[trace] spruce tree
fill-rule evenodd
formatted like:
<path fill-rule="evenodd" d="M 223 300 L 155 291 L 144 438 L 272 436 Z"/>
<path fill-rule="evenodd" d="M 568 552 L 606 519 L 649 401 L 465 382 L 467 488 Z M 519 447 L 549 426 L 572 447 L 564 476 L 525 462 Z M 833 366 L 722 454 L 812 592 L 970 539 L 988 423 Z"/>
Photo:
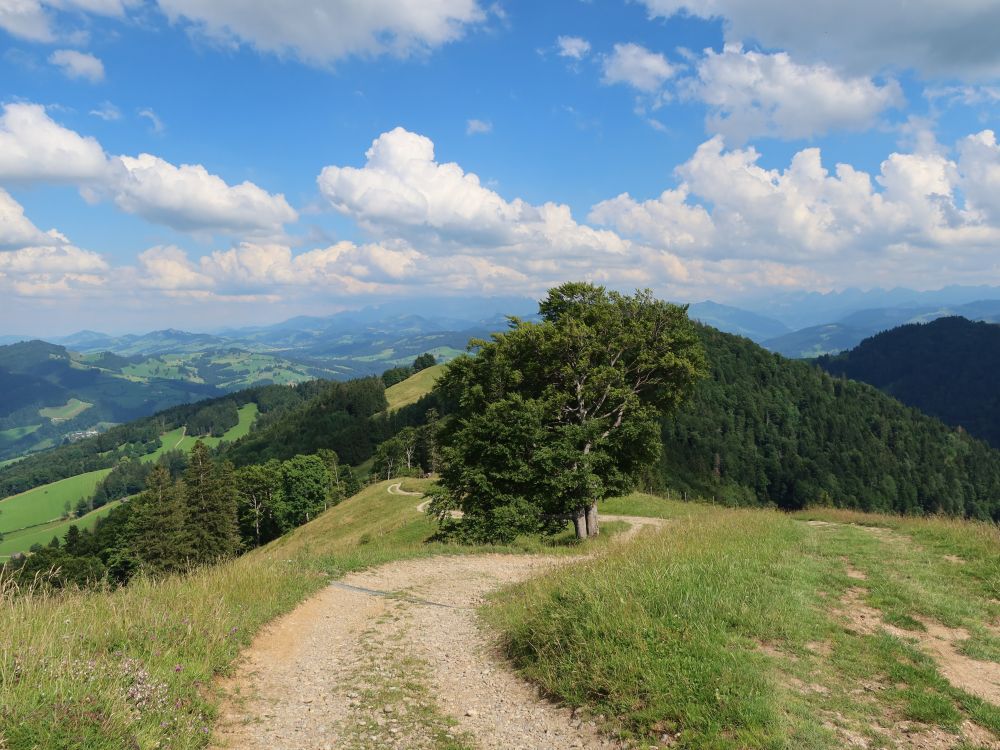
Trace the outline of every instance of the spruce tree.
<path fill-rule="evenodd" d="M 155 574 L 182 571 L 187 565 L 193 553 L 187 531 L 183 487 L 174 482 L 165 468 L 156 466 L 147 481 L 147 489 L 133 501 L 129 527 L 129 556 L 136 561 L 143 570 Z"/>
<path fill-rule="evenodd" d="M 193 560 L 198 563 L 206 563 L 235 554 L 241 545 L 237 517 L 237 494 L 232 467 L 228 464 L 218 466 L 212 461 L 209 449 L 199 440 L 192 450 L 189 465 L 184 474 L 184 481 L 187 511 L 186 525 L 192 544 Z"/>

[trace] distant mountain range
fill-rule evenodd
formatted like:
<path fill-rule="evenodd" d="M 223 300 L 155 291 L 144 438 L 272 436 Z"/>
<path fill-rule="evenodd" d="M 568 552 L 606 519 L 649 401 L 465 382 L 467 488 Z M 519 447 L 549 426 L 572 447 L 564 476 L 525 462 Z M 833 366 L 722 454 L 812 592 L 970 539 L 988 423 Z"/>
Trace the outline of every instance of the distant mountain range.
<path fill-rule="evenodd" d="M 750 311 L 710 301 L 706 301 L 693 304 L 688 308 L 690 317 L 725 332 L 746 337 L 757 343 L 791 333 L 792 329 L 778 320 Z"/>
<path fill-rule="evenodd" d="M 949 308 L 979 301 L 1000 299 L 1000 287 L 983 285 L 979 286 L 951 286 L 929 291 L 920 291 L 904 288 L 863 290 L 855 289 L 824 293 L 814 292 L 776 292 L 761 296 L 749 296 L 736 300 L 730 300 L 731 305 L 778 320 L 794 331 L 839 321 L 859 311 L 880 309 Z"/>
<path fill-rule="evenodd" d="M 535 300 L 521 297 L 467 298 L 415 302 L 403 300 L 327 316 L 301 316 L 271 325 L 189 332 L 175 329 L 117 336 L 86 330 L 48 342 L 34 341 L 0 347 L 0 462 L 50 446 L 80 432 L 147 415 L 162 408 L 255 385 L 297 383 L 316 378 L 341 379 L 381 373 L 390 368 L 411 363 L 416 356 L 428 351 L 444 362 L 464 351 L 470 338 L 482 338 L 505 327 L 507 314 L 531 318 L 537 309 Z M 846 291 L 833 294 L 782 295 L 761 309 L 749 309 L 707 300 L 690 305 L 690 316 L 719 330 L 751 339 L 769 349 L 792 358 L 810 358 L 851 349 L 874 334 L 902 325 L 958 315 L 974 320 L 1000 322 L 1000 299 L 966 299 L 974 294 L 1000 294 L 1000 289 L 985 287 L 954 287 L 930 293 L 899 289 L 875 292 Z M 797 329 L 789 324 L 837 313 L 838 317 Z M 870 306 L 875 300 L 893 305 Z"/>
<path fill-rule="evenodd" d="M 908 324 L 929 322 L 941 318 L 959 316 L 970 320 L 994 323 L 1000 322 L 1000 300 L 980 300 L 960 305 L 887 308 L 872 309 L 857 311 L 835 322 L 810 327 L 761 341 L 766 348 L 792 358 L 810 358 L 851 349 L 867 338 L 880 332 Z"/>
<path fill-rule="evenodd" d="M 443 362 L 466 350 L 469 339 L 483 337 L 506 326 L 506 318 L 498 310 L 529 317 L 537 308 L 535 301 L 518 298 L 494 298 L 477 300 L 453 300 L 414 310 L 414 302 L 401 302 L 323 317 L 298 317 L 275 325 L 195 333 L 173 329 L 117 336 L 86 330 L 48 342 L 35 340 L 0 346 L 0 462 L 55 445 L 94 429 L 142 417 L 173 405 L 218 395 L 255 385 L 299 383 L 316 378 L 342 379 L 375 374 L 408 363 L 427 351 Z"/>

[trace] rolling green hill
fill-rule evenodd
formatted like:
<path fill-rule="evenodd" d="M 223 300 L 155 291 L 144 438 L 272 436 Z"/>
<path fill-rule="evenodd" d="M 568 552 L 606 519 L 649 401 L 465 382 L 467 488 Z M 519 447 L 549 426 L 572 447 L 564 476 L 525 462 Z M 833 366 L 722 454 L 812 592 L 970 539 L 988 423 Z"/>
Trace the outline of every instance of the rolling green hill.
<path fill-rule="evenodd" d="M 663 424 L 664 453 L 654 485 L 711 497 L 728 504 L 772 503 L 788 510 L 816 504 L 903 513 L 943 513 L 1000 520 L 1000 452 L 905 405 L 869 385 L 832 376 L 810 363 L 788 360 L 749 342 L 705 327 L 701 331 L 712 375 L 697 386 L 693 398 Z"/>
<path fill-rule="evenodd" d="M 0 557 L 26 551 L 35 543 L 47 543 L 55 536 L 63 536 L 70 525 L 76 523 L 82 528 L 90 528 L 114 506 L 115 501 L 106 504 L 78 519 L 58 520 L 77 510 L 79 502 L 90 500 L 101 481 L 113 472 L 110 467 L 80 474 L 48 484 L 41 485 L 22 493 L 0 500 L 0 533 L 3 537 L 0 547 Z M 238 408 L 238 422 L 219 436 L 205 435 L 188 435 L 186 426 L 181 426 L 159 436 L 160 447 L 138 459 L 144 463 L 154 463 L 167 451 L 189 452 L 199 440 L 214 448 L 226 443 L 231 443 L 249 434 L 252 426 L 259 413 L 258 404 L 251 402 Z"/>
<path fill-rule="evenodd" d="M 0 460 L 17 457 L 80 438 L 113 424 L 133 421 L 176 404 L 189 403 L 259 385 L 293 385 L 316 379 L 341 377 L 342 369 L 293 361 L 277 354 L 223 346 L 212 338 L 213 347 L 185 347 L 182 339 L 176 340 L 177 351 L 171 352 L 169 335 L 160 340 L 166 353 L 138 354 L 115 354 L 107 351 L 81 354 L 39 340 L 0 347 Z"/>
<path fill-rule="evenodd" d="M 0 466 L 0 498 L 20 493 L 36 487 L 90 472 L 114 467 L 124 458 L 136 460 L 154 461 L 170 449 L 189 450 L 199 437 L 212 447 L 232 443 L 247 436 L 259 415 L 266 423 L 308 401 L 325 388 L 323 381 L 311 381 L 295 387 L 281 386 L 266 386 L 249 389 L 230 395 L 193 404 L 177 406 L 125 424 L 112 427 L 106 432 Z"/>
<path fill-rule="evenodd" d="M 18 553 L 25 553 L 35 544 L 45 545 L 50 543 L 53 538 L 62 539 L 66 534 L 71 526 L 76 526 L 79 530 L 93 529 L 98 522 L 105 517 L 118 506 L 119 502 L 112 502 L 79 518 L 63 519 L 41 524 L 17 531 L 5 534 L 0 543 L 0 563 Z"/>
<path fill-rule="evenodd" d="M 962 317 L 946 317 L 924 324 L 905 325 L 866 339 L 853 349 L 840 355 L 820 358 L 816 363 L 829 373 L 869 383 L 903 402 L 986 441 L 1000 448 L 1000 325 L 982 322 L 972 322 Z"/>

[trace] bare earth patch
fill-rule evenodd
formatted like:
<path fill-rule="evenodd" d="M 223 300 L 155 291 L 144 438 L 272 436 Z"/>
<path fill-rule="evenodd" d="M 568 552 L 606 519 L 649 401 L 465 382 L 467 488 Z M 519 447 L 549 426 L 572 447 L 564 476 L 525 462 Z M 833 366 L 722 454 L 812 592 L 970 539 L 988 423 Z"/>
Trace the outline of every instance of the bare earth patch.
<path fill-rule="evenodd" d="M 1000 706 L 1000 664 L 972 659 L 958 652 L 958 647 L 970 634 L 962 628 L 949 628 L 926 618 L 918 618 L 927 631 L 923 632 L 905 630 L 884 622 L 881 611 L 865 604 L 863 600 L 866 590 L 860 587 L 852 587 L 847 590 L 841 599 L 841 607 L 834 612 L 848 621 L 852 630 L 865 635 L 872 635 L 883 631 L 899 638 L 914 642 L 933 658 L 941 674 L 954 686 Z M 963 741 L 988 750 L 1000 750 L 1000 741 L 984 728 L 965 720 L 958 735 L 939 728 L 912 722 L 897 723 L 892 729 L 892 736 L 898 747 L 908 750 L 943 750 L 959 746 Z M 831 722 L 829 728 L 836 729 L 845 742 L 854 747 L 869 747 L 868 740 Z"/>

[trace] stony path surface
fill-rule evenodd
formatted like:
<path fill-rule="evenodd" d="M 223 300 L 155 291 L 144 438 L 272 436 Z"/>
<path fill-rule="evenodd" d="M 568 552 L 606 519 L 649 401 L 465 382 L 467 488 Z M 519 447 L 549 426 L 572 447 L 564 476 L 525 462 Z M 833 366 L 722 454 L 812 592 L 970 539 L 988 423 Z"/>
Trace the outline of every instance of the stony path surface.
<path fill-rule="evenodd" d="M 321 750 L 327 748 L 460 748 L 544 750 L 615 747 L 595 726 L 542 699 L 531 686 L 512 673 L 497 652 L 493 638 L 480 627 L 475 610 L 490 592 L 581 558 L 519 555 L 438 556 L 389 564 L 337 581 L 267 628 L 252 645 L 227 690 L 230 696 L 216 729 L 214 747 L 247 750 Z M 624 520 L 634 524 L 621 538 L 629 537 L 643 526 L 661 526 L 660 519 L 603 516 L 603 520 Z M 395 484 L 389 492 L 407 495 Z"/>

